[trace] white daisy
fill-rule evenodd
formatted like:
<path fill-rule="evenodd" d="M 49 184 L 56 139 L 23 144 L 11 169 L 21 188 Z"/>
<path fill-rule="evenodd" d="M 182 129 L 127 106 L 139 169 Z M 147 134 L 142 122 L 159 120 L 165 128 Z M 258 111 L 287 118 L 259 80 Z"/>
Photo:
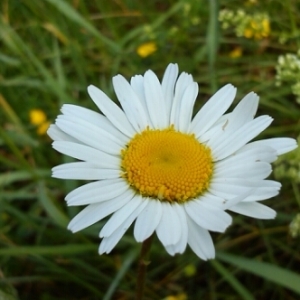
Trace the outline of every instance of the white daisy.
<path fill-rule="evenodd" d="M 271 219 L 275 217 L 275 211 L 257 201 L 277 196 L 281 186 L 278 182 L 266 179 L 272 171 L 271 164 L 279 155 L 297 148 L 295 140 L 290 138 L 278 138 L 249 142 L 270 125 L 272 118 L 266 115 L 255 118 L 259 97 L 252 92 L 245 96 L 231 113 L 224 114 L 233 102 L 237 89 L 229 84 L 220 89 L 201 109 L 192 120 L 194 102 L 198 93 L 198 85 L 188 73 L 181 73 L 178 78 L 178 65 L 170 64 L 166 70 L 161 83 L 152 71 L 147 71 L 144 76 L 139 75 L 132 77 L 129 84 L 120 74 L 113 78 L 113 85 L 122 109 L 100 90 L 94 86 L 88 86 L 88 92 L 94 102 L 103 114 L 98 113 L 75 105 L 64 105 L 54 125 L 50 127 L 48 134 L 54 140 L 52 148 L 81 161 L 64 164 L 53 168 L 53 176 L 57 178 L 90 180 L 94 181 L 74 190 L 65 197 L 68 205 L 87 205 L 70 223 L 68 228 L 75 233 L 112 214 L 100 232 L 101 242 L 99 249 L 100 254 L 111 251 L 134 221 L 134 236 L 137 242 L 142 242 L 155 232 L 168 253 L 172 255 L 184 252 L 188 244 L 197 255 L 204 260 L 213 258 L 215 254 L 214 247 L 209 231 L 224 232 L 233 220 L 225 210 L 231 211 L 259 219 Z"/>

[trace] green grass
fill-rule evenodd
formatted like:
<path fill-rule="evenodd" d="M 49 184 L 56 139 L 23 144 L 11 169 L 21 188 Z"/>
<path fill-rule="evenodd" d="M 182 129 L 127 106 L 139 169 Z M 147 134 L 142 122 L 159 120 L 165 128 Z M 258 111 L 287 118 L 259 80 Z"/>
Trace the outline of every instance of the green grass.
<path fill-rule="evenodd" d="M 81 208 L 66 207 L 64 196 L 81 182 L 52 179 L 50 168 L 69 160 L 53 150 L 50 139 L 45 135 L 37 135 L 35 126 L 29 123 L 29 111 L 38 108 L 45 112 L 49 121 L 53 122 L 63 103 L 73 103 L 96 110 L 85 89 L 90 83 L 98 86 L 115 100 L 110 77 L 120 73 L 127 77 L 152 69 L 161 77 L 168 63 L 177 62 L 181 70 L 192 74 L 200 87 L 200 95 L 196 104 L 196 110 L 220 87 L 229 82 L 238 87 L 237 100 L 252 89 L 261 96 L 259 114 L 270 114 L 275 120 L 271 127 L 261 137 L 287 136 L 296 138 L 299 134 L 300 109 L 288 83 L 279 87 L 275 85 L 277 56 L 297 52 L 300 46 L 300 8 L 296 1 L 257 1 L 255 5 L 248 1 L 157 1 L 134 1 L 32 0 L 28 1 L 2 0 L 0 6 L 0 248 L 0 299 L 51 300 L 133 299 L 135 286 L 137 261 L 140 245 L 135 242 L 130 229 L 110 255 L 97 255 L 99 242 L 98 233 L 105 221 L 100 222 L 81 232 L 73 234 L 66 229 L 68 222 Z M 168 296 L 184 293 L 188 299 L 236 300 L 241 299 L 300 299 L 300 248 L 299 237 L 291 238 L 288 226 L 300 209 L 298 178 L 285 178 L 284 173 L 281 180 L 283 187 L 279 196 L 265 202 L 279 213 L 275 220 L 260 221 L 234 214 L 234 224 L 223 234 L 212 234 L 218 252 L 216 260 L 203 262 L 189 249 L 182 255 L 170 257 L 156 238 L 152 247 L 144 299 L 163 299 Z M 222 30 L 218 21 L 219 10 L 225 8 L 235 11 L 240 8 L 251 14 L 264 11 L 270 15 L 271 29 L 269 37 L 259 41 L 236 36 L 233 29 Z M 159 49 L 147 58 L 137 56 L 136 48 L 146 41 L 154 41 Z M 237 45 L 243 49 L 242 56 L 234 59 L 228 55 Z M 196 267 L 196 273 L 188 276 L 184 269 L 190 264 Z M 278 41 L 281 35 L 289 36 L 284 45 Z M 288 166 L 290 157 L 282 162 Z"/>

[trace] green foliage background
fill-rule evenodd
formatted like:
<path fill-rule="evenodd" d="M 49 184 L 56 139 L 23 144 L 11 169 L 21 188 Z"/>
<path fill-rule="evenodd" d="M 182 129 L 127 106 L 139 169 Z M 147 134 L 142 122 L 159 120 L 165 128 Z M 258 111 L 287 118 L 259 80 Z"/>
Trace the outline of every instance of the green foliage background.
<path fill-rule="evenodd" d="M 97 255 L 99 242 L 98 233 L 105 220 L 79 233 L 73 234 L 66 229 L 68 222 L 81 209 L 65 206 L 64 197 L 70 190 L 83 183 L 51 179 L 51 168 L 69 159 L 53 151 L 49 137 L 38 135 L 28 116 L 31 109 L 42 108 L 50 121 L 54 120 L 63 103 L 73 103 L 97 110 L 85 91 L 89 83 L 98 86 L 115 100 L 110 77 L 120 73 L 127 77 L 152 69 L 161 77 L 168 63 L 177 62 L 181 70 L 192 74 L 200 87 L 200 95 L 196 104 L 196 110 L 219 88 L 229 82 L 238 87 L 237 100 L 252 90 L 261 96 L 259 114 L 269 114 L 276 119 L 262 137 L 287 136 L 296 138 L 299 134 L 300 109 L 288 84 L 276 86 L 275 80 L 278 55 L 298 52 L 300 41 L 300 6 L 297 0 L 238 1 L 196 0 L 174 1 L 94 0 L 2 0 L 0 6 L 0 253 L 0 299 L 44 300 L 71 299 L 89 300 L 96 299 L 133 299 L 136 276 L 136 264 L 140 246 L 129 231 L 110 255 Z M 234 224 L 223 234 L 213 234 L 218 258 L 207 262 L 201 261 L 189 249 L 181 256 L 170 257 L 156 239 L 152 245 L 145 299 L 187 299 L 300 299 L 300 237 L 291 238 L 289 225 L 299 211 L 300 202 L 299 183 L 299 152 L 281 159 L 279 167 L 283 170 L 278 176 L 284 185 L 279 196 L 265 202 L 278 212 L 276 220 L 260 221 L 234 214 Z M 270 18 L 271 29 L 269 37 L 260 40 L 248 39 L 236 36 L 233 29 L 222 30 L 218 20 L 219 11 L 224 8 L 234 10 L 243 9 L 247 13 L 266 12 Z M 158 51 L 143 59 L 135 53 L 138 46 L 150 40 L 156 43 Z M 230 52 L 240 46 L 244 52 L 237 58 L 230 58 Z M 296 168 L 292 176 L 285 176 L 291 160 Z M 286 36 L 285 43 L 279 43 L 282 35 Z"/>

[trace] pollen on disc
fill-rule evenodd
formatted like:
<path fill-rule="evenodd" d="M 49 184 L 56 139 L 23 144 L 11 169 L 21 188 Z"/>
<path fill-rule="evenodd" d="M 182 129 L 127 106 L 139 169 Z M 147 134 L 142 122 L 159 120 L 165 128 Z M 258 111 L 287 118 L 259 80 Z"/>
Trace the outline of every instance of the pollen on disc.
<path fill-rule="evenodd" d="M 140 133 L 136 134 L 121 153 L 122 159 L 122 177 L 126 179 L 130 186 L 143 196 L 155 198 L 162 201 L 177 202 L 184 202 L 200 195 L 208 188 L 212 174 L 213 166 L 211 152 L 209 148 L 202 144 L 192 135 L 179 132 L 172 127 L 162 130 L 153 130 L 147 129 Z"/>

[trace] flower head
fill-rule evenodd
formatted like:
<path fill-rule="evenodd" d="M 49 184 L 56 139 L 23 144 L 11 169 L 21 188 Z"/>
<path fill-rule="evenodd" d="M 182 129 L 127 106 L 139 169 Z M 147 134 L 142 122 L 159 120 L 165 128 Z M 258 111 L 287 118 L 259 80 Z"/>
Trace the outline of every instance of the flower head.
<path fill-rule="evenodd" d="M 46 122 L 47 118 L 44 112 L 40 109 L 32 109 L 29 113 L 30 123 L 34 125 L 40 125 L 45 122 Z"/>
<path fill-rule="evenodd" d="M 148 43 L 144 43 L 137 47 L 136 51 L 139 56 L 143 58 L 145 58 L 151 55 L 155 52 L 157 51 L 157 47 L 156 43 L 152 42 L 146 42 Z"/>
<path fill-rule="evenodd" d="M 237 90 L 230 83 L 220 89 L 192 119 L 193 108 L 198 92 L 198 86 L 190 74 L 182 73 L 178 78 L 178 65 L 170 64 L 166 70 L 161 83 L 152 71 L 147 71 L 144 76 L 139 75 L 132 77 L 129 84 L 120 74 L 113 78 L 113 85 L 122 109 L 100 90 L 94 86 L 89 86 L 88 91 L 92 99 L 103 114 L 73 105 L 63 105 L 62 112 L 48 131 L 55 150 L 81 161 L 61 165 L 52 169 L 55 178 L 93 180 L 69 193 L 66 197 L 67 205 L 87 205 L 70 223 L 68 228 L 75 232 L 87 227 L 112 214 L 100 232 L 101 241 L 99 253 L 110 252 L 135 220 L 134 238 L 141 243 L 155 232 L 168 253 L 172 255 L 184 252 L 187 245 L 202 259 L 214 258 L 215 252 L 214 247 L 209 231 L 224 232 L 233 220 L 226 210 L 261 219 L 270 219 L 275 217 L 275 211 L 258 202 L 277 195 L 280 188 L 280 183 L 266 179 L 271 172 L 271 163 L 281 154 L 296 148 L 295 140 L 287 138 L 277 138 L 250 142 L 260 133 L 270 125 L 272 118 L 266 115 L 254 118 L 258 104 L 258 96 L 252 92 L 245 96 L 232 112 L 224 114 L 233 102 Z"/>
<path fill-rule="evenodd" d="M 50 125 L 50 123 L 47 119 L 47 117 L 43 110 L 39 109 L 32 109 L 29 113 L 30 123 L 36 126 L 37 127 L 36 131 L 38 135 L 45 135 Z"/>

